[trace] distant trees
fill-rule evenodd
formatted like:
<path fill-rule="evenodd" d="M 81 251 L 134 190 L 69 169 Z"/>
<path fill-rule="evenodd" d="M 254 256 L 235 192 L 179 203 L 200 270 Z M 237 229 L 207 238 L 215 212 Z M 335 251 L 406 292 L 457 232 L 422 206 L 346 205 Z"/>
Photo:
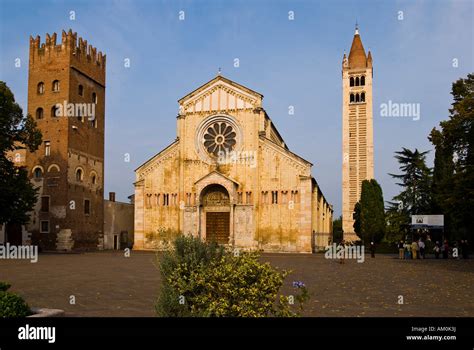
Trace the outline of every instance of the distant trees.
<path fill-rule="evenodd" d="M 383 194 L 380 186 L 374 178 L 370 180 L 364 180 L 362 183 L 361 197 L 359 202 L 357 202 L 354 208 L 354 230 L 364 243 L 369 243 L 370 241 L 379 242 L 382 240 L 385 234 L 385 218 Z"/>

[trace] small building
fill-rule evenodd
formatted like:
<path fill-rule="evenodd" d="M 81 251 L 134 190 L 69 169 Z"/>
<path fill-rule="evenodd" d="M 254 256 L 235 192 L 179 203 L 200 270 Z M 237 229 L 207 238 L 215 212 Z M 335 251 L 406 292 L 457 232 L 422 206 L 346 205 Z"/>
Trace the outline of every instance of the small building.
<path fill-rule="evenodd" d="M 134 222 L 134 206 L 132 203 L 118 202 L 115 199 L 115 192 L 109 192 L 109 200 L 104 200 L 104 249 L 113 249 L 115 250 L 129 248 L 133 248 Z"/>

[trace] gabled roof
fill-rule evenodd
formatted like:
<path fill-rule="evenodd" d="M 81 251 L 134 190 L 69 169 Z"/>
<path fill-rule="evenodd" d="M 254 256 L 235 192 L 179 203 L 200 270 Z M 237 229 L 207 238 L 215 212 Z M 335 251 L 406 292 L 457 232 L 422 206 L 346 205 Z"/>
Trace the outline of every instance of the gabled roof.
<path fill-rule="evenodd" d="M 195 182 L 194 184 L 196 184 L 200 182 L 204 179 L 214 174 L 218 174 L 217 175 L 226 179 L 236 184 L 236 185 L 240 185 L 240 183 L 233 179 L 221 173 L 216 170 L 215 170 L 211 172 L 202 177 L 196 181 Z"/>
<path fill-rule="evenodd" d="M 185 100 L 197 95 L 203 91 L 216 82 L 221 81 L 226 83 L 238 89 L 244 90 L 246 92 L 262 100 L 263 96 L 263 95 L 251 89 L 233 81 L 224 77 L 221 75 L 217 75 L 217 76 L 186 95 L 177 101 L 181 104 L 184 100 Z"/>

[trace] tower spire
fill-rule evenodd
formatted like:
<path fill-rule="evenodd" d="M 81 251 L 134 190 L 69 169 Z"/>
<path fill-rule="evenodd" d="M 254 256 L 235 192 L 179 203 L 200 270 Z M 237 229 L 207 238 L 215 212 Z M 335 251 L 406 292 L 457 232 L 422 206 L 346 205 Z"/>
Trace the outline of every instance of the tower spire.
<path fill-rule="evenodd" d="M 359 35 L 359 28 L 357 19 L 356 18 L 355 29 L 355 35 Z"/>

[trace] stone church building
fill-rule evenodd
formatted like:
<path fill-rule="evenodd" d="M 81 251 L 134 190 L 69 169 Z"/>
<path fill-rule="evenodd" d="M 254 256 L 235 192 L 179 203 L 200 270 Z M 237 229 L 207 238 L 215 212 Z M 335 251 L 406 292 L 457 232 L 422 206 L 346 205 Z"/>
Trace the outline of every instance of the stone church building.
<path fill-rule="evenodd" d="M 265 251 L 310 253 L 326 246 L 330 241 L 332 229 L 332 206 L 328 203 L 316 181 L 311 174 L 311 163 L 290 151 L 271 119 L 262 107 L 263 95 L 222 76 L 218 76 L 180 99 L 177 120 L 177 136 L 174 142 L 136 169 L 135 202 L 134 249 L 161 249 L 179 234 L 187 234 L 241 249 L 260 249 Z"/>

